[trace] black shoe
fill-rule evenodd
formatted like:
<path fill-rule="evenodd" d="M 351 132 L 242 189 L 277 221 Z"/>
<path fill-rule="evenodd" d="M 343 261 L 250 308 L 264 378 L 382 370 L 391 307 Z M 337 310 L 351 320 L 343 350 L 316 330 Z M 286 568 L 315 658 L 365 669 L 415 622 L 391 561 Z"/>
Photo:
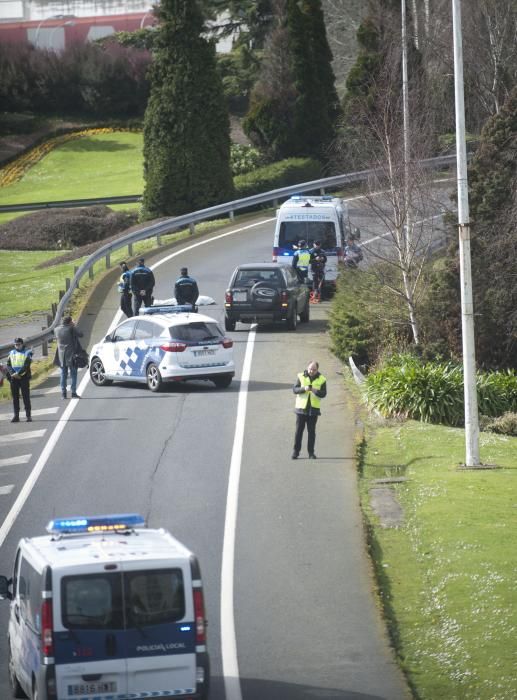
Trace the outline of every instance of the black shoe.
<path fill-rule="evenodd" d="M 291 457 L 293 460 L 298 458 L 299 454 L 297 451 L 293 451 L 292 455 L 291 456 Z"/>
<path fill-rule="evenodd" d="M 32 422 L 32 418 L 30 415 L 28 417 L 27 415 L 26 422 Z"/>
<path fill-rule="evenodd" d="M 316 455 L 313 453 L 309 453 L 309 459 L 317 459 Z"/>
<path fill-rule="evenodd" d="M 66 399 L 67 398 L 67 394 L 66 393 L 62 393 L 62 399 Z"/>
<path fill-rule="evenodd" d="M 71 397 L 74 398 L 81 398 L 78 394 L 74 392 L 74 393 L 71 394 Z"/>
<path fill-rule="evenodd" d="M 16 423 L 20 422 L 19 417 L 16 415 L 11 419 L 11 423 Z"/>

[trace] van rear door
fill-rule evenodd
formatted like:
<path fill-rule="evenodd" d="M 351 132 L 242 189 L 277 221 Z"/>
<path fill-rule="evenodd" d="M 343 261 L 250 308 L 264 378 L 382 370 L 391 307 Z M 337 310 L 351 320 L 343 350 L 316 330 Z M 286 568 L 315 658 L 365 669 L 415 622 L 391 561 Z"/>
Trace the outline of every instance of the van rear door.
<path fill-rule="evenodd" d="M 66 576 L 54 582 L 54 601 L 54 652 L 57 692 L 58 698 L 71 699 L 92 696 L 99 700 L 127 695 L 127 652 L 124 613 L 123 579 L 120 571 L 87 572 Z"/>
<path fill-rule="evenodd" d="M 139 697 L 153 697 L 196 693 L 196 631 L 193 606 L 192 583 L 189 563 L 169 565 L 162 560 L 142 566 L 142 562 L 123 562 L 124 590 L 127 615 L 126 626 L 128 663 L 128 691 Z"/>

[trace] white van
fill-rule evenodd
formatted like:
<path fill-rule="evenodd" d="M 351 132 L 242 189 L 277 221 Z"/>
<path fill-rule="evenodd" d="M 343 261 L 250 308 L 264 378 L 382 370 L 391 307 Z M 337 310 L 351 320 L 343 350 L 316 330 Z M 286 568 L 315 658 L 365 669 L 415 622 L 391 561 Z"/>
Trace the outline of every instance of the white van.
<path fill-rule="evenodd" d="M 9 673 L 14 697 L 26 696 L 40 700 L 112 700 L 116 698 L 208 698 L 209 658 L 206 650 L 204 601 L 199 567 L 196 557 L 164 529 L 147 529 L 142 517 L 136 514 L 68 518 L 51 521 L 47 527 L 49 535 L 21 540 L 16 554 L 13 577 L 0 576 L 0 597 L 10 599 L 10 616 L 8 628 Z"/>
<path fill-rule="evenodd" d="M 305 240 L 309 248 L 313 247 L 314 241 L 319 240 L 327 257 L 327 263 L 325 267 L 325 287 L 335 287 L 338 271 L 338 263 L 343 261 L 348 224 L 348 215 L 346 202 L 338 198 L 330 196 L 313 196 L 295 195 L 281 205 L 277 212 L 273 252 L 273 261 L 282 264 L 292 264 L 292 257 L 300 240 Z"/>

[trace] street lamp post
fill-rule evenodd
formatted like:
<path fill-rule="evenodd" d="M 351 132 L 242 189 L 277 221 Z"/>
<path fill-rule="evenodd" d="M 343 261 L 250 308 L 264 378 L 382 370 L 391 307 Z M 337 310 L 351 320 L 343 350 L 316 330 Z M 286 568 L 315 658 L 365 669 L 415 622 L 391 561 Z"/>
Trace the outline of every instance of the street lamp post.
<path fill-rule="evenodd" d="M 479 455 L 479 433 L 476 376 L 471 260 L 467 165 L 465 131 L 465 122 L 461 14 L 460 0 L 452 0 L 454 57 L 457 169 L 459 252 L 460 266 L 462 324 L 463 371 L 464 375 L 465 429 L 466 452 L 465 467 L 481 467 Z"/>

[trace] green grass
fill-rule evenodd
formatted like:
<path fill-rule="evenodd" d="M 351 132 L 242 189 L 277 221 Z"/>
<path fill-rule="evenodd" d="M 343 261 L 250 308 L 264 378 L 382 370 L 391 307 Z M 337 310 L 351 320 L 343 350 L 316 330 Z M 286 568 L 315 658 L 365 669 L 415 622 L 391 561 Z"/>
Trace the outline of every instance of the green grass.
<path fill-rule="evenodd" d="M 465 454 L 464 430 L 408 421 L 400 426 L 368 428 L 361 477 L 361 498 L 370 533 L 372 550 L 380 583 L 381 595 L 399 658 L 417 697 L 421 700 L 512 700 L 517 697 L 516 640 L 517 624 L 515 546 L 517 530 L 517 438 L 482 433 L 480 438 L 481 458 L 486 463 L 497 464 L 502 469 L 487 471 L 461 471 L 457 469 Z M 383 529 L 370 507 L 368 492 L 372 479 L 404 475 L 409 481 L 392 485 L 404 512 L 404 522 L 400 528 Z"/>

